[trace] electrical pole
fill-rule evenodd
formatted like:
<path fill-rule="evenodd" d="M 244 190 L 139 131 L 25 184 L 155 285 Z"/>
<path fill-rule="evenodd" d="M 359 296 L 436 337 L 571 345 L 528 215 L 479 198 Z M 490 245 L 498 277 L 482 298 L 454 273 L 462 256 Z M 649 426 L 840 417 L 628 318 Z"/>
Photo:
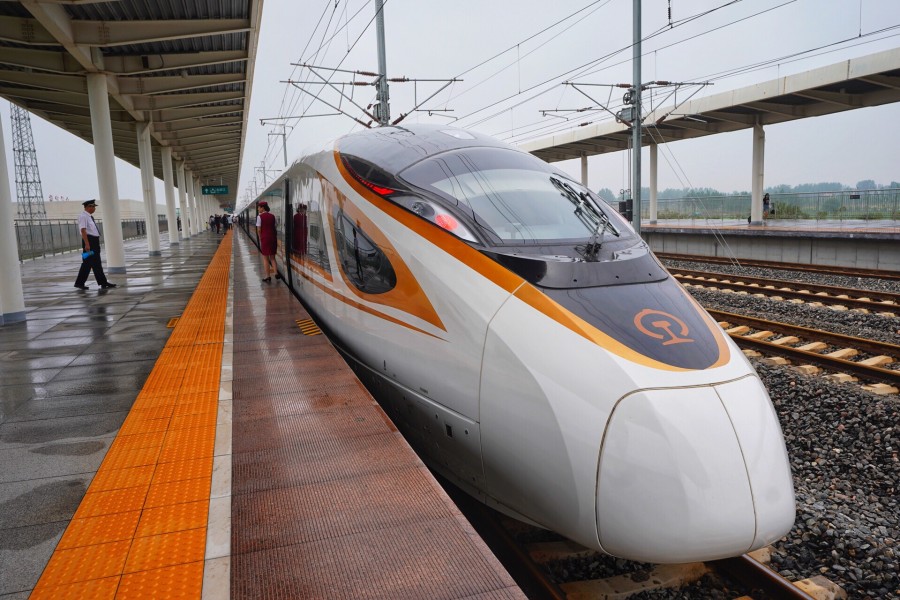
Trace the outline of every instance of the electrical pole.
<path fill-rule="evenodd" d="M 632 130 L 633 139 L 632 144 L 632 182 L 633 216 L 632 224 L 636 233 L 640 236 L 641 232 L 641 164 L 642 134 L 641 99 L 642 90 L 641 75 L 641 0 L 633 0 L 633 72 L 632 107 L 633 111 Z"/>
<path fill-rule="evenodd" d="M 264 187 L 268 187 L 267 175 L 265 161 L 262 161 L 261 164 L 262 166 L 259 168 L 262 172 L 263 177 Z"/>
<path fill-rule="evenodd" d="M 286 142 L 286 129 L 288 126 L 284 124 L 279 124 L 283 129 L 283 131 L 279 133 L 277 132 L 272 132 L 268 133 L 268 136 L 281 136 L 283 141 L 283 160 L 284 168 L 286 169 L 288 165 L 287 149 Z"/>
<path fill-rule="evenodd" d="M 390 120 L 389 91 L 387 77 L 384 24 L 383 0 L 375 0 L 379 74 L 378 72 L 377 104 L 375 114 L 380 125 L 384 126 L 389 124 Z"/>
<path fill-rule="evenodd" d="M 640 236 L 641 232 L 641 194 L 642 106 L 642 94 L 644 90 L 652 90 L 655 86 L 676 88 L 666 99 L 670 98 L 681 86 L 698 86 L 696 90 L 680 101 L 676 98 L 674 104 L 667 113 L 657 117 L 651 127 L 660 123 L 704 87 L 712 84 L 708 82 L 676 82 L 660 80 L 641 83 L 641 55 L 642 51 L 641 38 L 641 0 L 633 0 L 633 82 L 612 84 L 564 82 L 564 85 L 569 85 L 614 117 L 618 123 L 624 123 L 631 128 L 631 135 L 628 140 L 629 166 L 628 180 L 631 186 L 630 192 L 632 201 L 631 220 L 635 232 Z M 623 108 L 615 113 L 602 102 L 595 99 L 580 87 L 595 86 L 628 89 L 622 98 Z M 582 112 L 595 109 L 595 105 L 585 108 L 567 109 L 544 109 L 539 111 L 545 116 L 549 113 L 564 112 Z M 655 146 L 651 146 L 651 169 L 653 168 L 655 157 Z M 651 173 L 651 181 L 655 190 L 655 182 Z M 625 212 L 627 216 L 627 202 Z"/>

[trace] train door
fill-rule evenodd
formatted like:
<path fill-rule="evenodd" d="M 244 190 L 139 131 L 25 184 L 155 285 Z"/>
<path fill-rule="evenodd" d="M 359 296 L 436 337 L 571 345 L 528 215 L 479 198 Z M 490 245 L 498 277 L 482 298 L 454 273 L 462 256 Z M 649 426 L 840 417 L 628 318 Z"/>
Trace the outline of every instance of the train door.
<path fill-rule="evenodd" d="M 285 277 L 289 287 L 292 286 L 292 252 L 293 246 L 292 242 L 293 234 L 293 218 L 292 191 L 291 180 L 286 178 L 282 183 L 282 195 L 284 202 L 284 249 Z"/>

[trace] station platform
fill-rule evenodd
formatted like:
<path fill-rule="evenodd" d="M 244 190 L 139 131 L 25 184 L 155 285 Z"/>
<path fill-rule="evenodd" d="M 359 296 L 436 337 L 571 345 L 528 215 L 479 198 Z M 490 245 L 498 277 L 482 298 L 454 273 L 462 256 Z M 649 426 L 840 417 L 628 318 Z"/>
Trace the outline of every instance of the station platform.
<path fill-rule="evenodd" d="M 239 230 L 220 237 L 207 231 L 170 248 L 164 239 L 162 256 L 131 258 L 125 275 L 109 276 L 118 288 L 81 291 L 72 287 L 80 259 L 75 253 L 25 263 L 22 268 L 27 320 L 0 328 L 0 599 L 73 598 L 525 598 L 520 590 L 394 427 L 283 284 L 260 282 L 260 260 L 248 239 Z M 144 239 L 126 243 L 127 257 L 146 255 Z"/>
<path fill-rule="evenodd" d="M 826 238 L 854 238 L 900 240 L 900 221 L 890 220 L 839 220 L 783 219 L 772 217 L 761 223 L 748 224 L 746 220 L 730 219 L 662 219 L 654 223 L 642 222 L 642 228 L 655 232 L 674 232 L 725 231 L 734 235 L 758 235 L 762 234 L 775 237 L 797 235 Z"/>
<path fill-rule="evenodd" d="M 655 223 L 641 222 L 641 233 L 653 252 L 721 257 L 742 260 L 760 260 L 778 262 L 893 271 L 900 271 L 900 221 L 892 220 L 870 221 L 838 220 L 798 220 L 771 218 L 762 223 L 747 224 L 746 219 L 697 219 L 660 220 Z"/>

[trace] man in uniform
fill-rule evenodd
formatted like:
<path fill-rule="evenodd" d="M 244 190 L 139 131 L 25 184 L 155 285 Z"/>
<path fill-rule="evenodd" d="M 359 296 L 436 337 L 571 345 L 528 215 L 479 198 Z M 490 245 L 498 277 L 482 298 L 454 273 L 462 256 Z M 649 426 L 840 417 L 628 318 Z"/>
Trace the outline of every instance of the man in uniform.
<path fill-rule="evenodd" d="M 96 209 L 96 202 L 94 199 L 83 202 L 84 209 L 78 218 L 78 227 L 82 242 L 82 263 L 74 287 L 83 290 L 87 290 L 86 280 L 89 272 L 93 270 L 95 279 L 101 288 L 105 289 L 118 287 L 113 283 L 108 282 L 102 267 L 100 255 L 100 237 L 99 230 L 92 216 Z"/>

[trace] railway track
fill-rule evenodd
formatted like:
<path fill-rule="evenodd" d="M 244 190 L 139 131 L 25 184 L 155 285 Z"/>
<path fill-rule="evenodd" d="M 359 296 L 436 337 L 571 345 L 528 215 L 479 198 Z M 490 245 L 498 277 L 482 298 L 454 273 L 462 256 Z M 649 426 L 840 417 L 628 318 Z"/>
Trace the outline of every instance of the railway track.
<path fill-rule="evenodd" d="M 876 278 L 886 280 L 900 280 L 900 272 L 894 271 L 871 269 L 863 269 L 825 266 L 803 265 L 770 261 L 752 260 L 738 260 L 719 257 L 714 257 L 654 252 L 657 257 L 664 260 L 674 260 L 715 264 L 731 265 L 740 264 L 739 266 L 778 269 L 854 277 Z"/>
<path fill-rule="evenodd" d="M 724 590 L 748 599 L 808 600 L 841 597 L 840 588 L 820 576 L 793 583 L 765 565 L 769 555 L 768 549 L 726 560 L 676 565 L 655 565 L 630 562 L 606 556 L 577 544 L 558 535 L 504 516 L 474 500 L 444 480 L 438 478 L 452 498 L 505 566 L 528 597 L 533 600 L 577 600 L 624 599 L 644 592 L 669 589 L 675 594 L 687 586 Z M 615 572 L 598 578 L 584 578 L 558 577 L 557 563 L 575 560 L 610 564 L 605 573 Z"/>
<path fill-rule="evenodd" d="M 900 346 L 772 321 L 716 310 L 708 310 L 738 345 L 764 354 L 779 356 L 798 365 L 809 374 L 817 373 L 814 369 L 802 368 L 803 364 L 824 368 L 834 373 L 837 380 L 850 380 L 838 374 L 852 374 L 864 380 L 888 385 L 895 388 L 900 387 L 900 370 L 888 366 L 898 366 L 897 359 L 900 355 Z M 872 390 L 890 393 L 885 387 L 876 387 Z"/>
<path fill-rule="evenodd" d="M 672 565 L 650 565 L 617 560 L 564 539 L 557 541 L 541 541 L 521 544 L 515 543 L 516 532 L 528 532 L 529 526 L 501 517 L 499 526 L 506 530 L 513 543 L 520 547 L 519 553 L 527 561 L 535 564 L 528 569 L 545 579 L 543 593 L 529 594 L 531 598 L 551 598 L 555 600 L 579 600 L 622 599 L 648 592 L 671 591 L 674 597 L 681 597 L 688 585 L 695 590 L 714 589 L 749 599 L 808 600 L 815 598 L 840 597 L 839 587 L 820 576 L 794 583 L 767 566 L 770 551 L 766 548 L 754 553 L 724 560 Z M 572 560 L 593 561 L 605 561 L 615 564 L 617 573 L 598 578 L 558 581 L 550 574 L 559 571 L 552 563 Z"/>
<path fill-rule="evenodd" d="M 799 300 L 808 303 L 816 303 L 842 306 L 849 309 L 855 309 L 884 314 L 900 314 L 900 294 L 843 288 L 832 286 L 810 284 L 787 280 L 777 280 L 675 268 L 668 269 L 684 286 L 694 285 L 698 287 L 724 289 L 740 292 Z"/>

